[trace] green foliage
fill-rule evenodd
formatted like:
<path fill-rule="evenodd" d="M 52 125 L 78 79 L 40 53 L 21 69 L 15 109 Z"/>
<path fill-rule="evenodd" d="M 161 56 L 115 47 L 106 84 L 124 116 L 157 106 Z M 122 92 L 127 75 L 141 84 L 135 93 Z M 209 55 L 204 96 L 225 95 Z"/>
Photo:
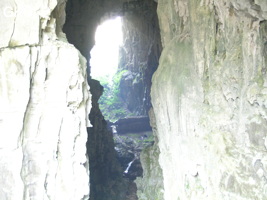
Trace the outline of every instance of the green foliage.
<path fill-rule="evenodd" d="M 128 70 L 121 70 L 123 71 L 119 71 L 112 77 L 111 81 L 108 76 L 100 78 L 99 80 L 104 89 L 103 95 L 101 97 L 98 103 L 101 111 L 105 117 L 106 120 L 113 121 L 113 122 L 121 118 L 123 118 L 129 115 L 128 111 L 125 108 L 123 100 L 121 99 L 119 95 L 120 91 L 119 87 L 120 85 L 121 79 L 123 75 Z"/>

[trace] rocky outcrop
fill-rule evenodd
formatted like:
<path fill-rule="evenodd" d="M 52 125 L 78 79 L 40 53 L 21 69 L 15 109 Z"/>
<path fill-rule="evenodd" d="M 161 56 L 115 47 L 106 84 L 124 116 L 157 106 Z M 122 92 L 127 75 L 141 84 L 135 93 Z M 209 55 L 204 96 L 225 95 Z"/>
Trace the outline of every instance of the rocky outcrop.
<path fill-rule="evenodd" d="M 266 131 L 267 107 L 266 103 L 267 91 L 266 64 L 267 5 L 266 1 L 232 0 L 213 1 L 179 0 L 173 1 L 159 0 L 158 12 L 164 49 L 160 61 L 160 65 L 153 77 L 152 96 L 152 102 L 155 112 L 160 153 L 159 162 L 163 171 L 164 199 L 172 200 L 183 199 L 232 199 L 243 199 L 256 200 L 265 199 L 267 195 L 266 190 L 267 163 L 266 158 Z"/>
<path fill-rule="evenodd" d="M 5 0 L 0 2 L 0 38 L 0 144 L 0 199 L 18 200 L 67 199 L 75 200 L 88 199 L 89 189 L 89 181 L 88 162 L 86 154 L 87 126 L 87 112 L 90 108 L 88 100 L 89 94 L 86 79 L 86 61 L 73 46 L 67 43 L 61 30 L 64 19 L 65 2 L 53 0 L 48 2 L 40 1 L 15 1 Z"/>

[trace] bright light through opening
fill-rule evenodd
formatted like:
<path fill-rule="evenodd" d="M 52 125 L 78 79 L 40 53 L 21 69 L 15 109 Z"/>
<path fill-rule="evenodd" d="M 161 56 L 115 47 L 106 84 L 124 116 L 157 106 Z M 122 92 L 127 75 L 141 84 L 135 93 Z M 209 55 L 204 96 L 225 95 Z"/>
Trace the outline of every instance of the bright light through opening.
<path fill-rule="evenodd" d="M 120 17 L 115 17 L 117 18 L 106 21 L 102 24 L 98 26 L 95 35 L 95 45 L 91 51 L 91 57 L 90 61 L 91 69 L 91 75 L 93 79 L 97 79 L 101 80 L 102 77 L 107 77 L 111 82 L 112 76 L 116 73 L 118 65 L 119 53 L 119 47 L 122 43 L 122 25 Z"/>

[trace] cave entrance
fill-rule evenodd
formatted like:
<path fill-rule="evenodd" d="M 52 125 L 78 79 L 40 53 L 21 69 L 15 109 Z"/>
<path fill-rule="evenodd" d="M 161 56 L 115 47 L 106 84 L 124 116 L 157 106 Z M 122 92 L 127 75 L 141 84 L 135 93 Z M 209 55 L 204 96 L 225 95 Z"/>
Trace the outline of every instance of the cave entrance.
<path fill-rule="evenodd" d="M 136 177 L 141 175 L 140 169 L 142 170 L 139 157 L 142 148 L 142 144 L 151 144 L 154 138 L 142 129 L 148 127 L 139 124 L 144 122 L 149 126 L 148 114 L 151 107 L 150 94 L 152 76 L 158 67 L 159 57 L 162 49 L 157 14 L 157 3 L 153 0 L 114 1 L 108 0 L 99 1 L 91 0 L 68 0 L 66 7 L 66 21 L 63 29 L 69 42 L 75 45 L 87 60 L 87 76 L 90 87 L 92 107 L 89 116 L 91 126 L 87 128 L 88 135 L 87 148 L 87 153 L 89 158 L 90 178 L 90 200 L 114 200 L 137 199 L 134 187 L 133 180 Z M 95 43 L 95 34 L 99 23 L 108 18 L 116 19 L 114 16 L 121 16 L 123 38 L 121 47 L 119 47 L 118 59 L 118 63 L 111 74 L 115 73 L 112 79 L 108 78 L 110 84 L 105 84 L 108 86 L 113 85 L 113 91 L 104 95 L 99 99 L 104 86 L 105 92 L 110 91 L 100 79 L 102 86 L 94 79 L 98 79 L 94 67 L 95 55 L 90 56 L 90 52 Z M 105 44 L 103 49 L 101 49 L 100 59 L 106 61 L 110 54 L 117 50 L 110 50 Z M 106 73 L 110 68 L 107 69 L 107 64 L 102 64 L 105 68 L 97 67 Z M 112 28 L 106 31 L 110 34 L 115 29 L 113 25 Z M 105 51 L 109 52 L 107 56 L 102 55 Z M 119 163 L 117 159 L 117 153 L 121 159 Z M 102 106 L 106 106 L 106 113 L 104 110 Z M 130 199 L 131 194 L 136 197 Z M 108 40 L 114 40 L 110 36 Z M 102 111 L 102 114 L 99 108 L 99 104 Z M 113 63 L 110 60 L 108 64 Z M 110 130 L 106 129 L 110 126 Z M 138 169 L 136 173 L 135 168 Z"/>
<path fill-rule="evenodd" d="M 123 72 L 118 67 L 120 60 L 119 56 L 120 48 L 122 48 L 123 39 L 122 26 L 122 17 L 118 16 L 113 18 L 112 18 L 105 21 L 98 26 L 95 33 L 95 44 L 90 52 L 91 56 L 90 62 L 91 70 L 91 78 L 98 80 L 104 89 L 103 93 L 98 102 L 101 111 L 107 121 L 114 122 L 131 114 L 127 110 L 120 95 L 120 84 L 121 76 Z"/>
<path fill-rule="evenodd" d="M 125 40 L 130 40 L 134 38 L 127 38 L 127 32 L 132 30 L 127 30 L 127 26 L 123 25 L 123 17 L 115 17 L 105 21 L 98 26 L 95 33 L 95 45 L 90 52 L 91 57 L 90 62 L 92 78 L 98 80 L 103 87 L 103 91 L 102 95 L 98 101 L 99 107 L 107 123 L 108 129 L 112 132 L 115 145 L 115 149 L 118 155 L 119 161 L 123 170 L 123 177 L 128 180 L 132 188 L 132 193 L 137 189 L 133 181 L 138 177 L 142 176 L 143 170 L 140 161 L 140 155 L 142 150 L 152 144 L 154 140 L 152 130 L 149 123 L 149 118 L 146 112 L 142 109 L 143 103 L 146 99 L 144 92 L 144 85 L 142 69 L 131 69 L 131 64 L 127 63 L 128 57 L 125 49 L 129 49 Z M 142 101 L 135 101 L 131 98 L 128 98 L 128 92 L 133 89 L 132 93 L 139 96 L 134 98 Z M 126 33 L 126 38 L 122 36 Z"/>

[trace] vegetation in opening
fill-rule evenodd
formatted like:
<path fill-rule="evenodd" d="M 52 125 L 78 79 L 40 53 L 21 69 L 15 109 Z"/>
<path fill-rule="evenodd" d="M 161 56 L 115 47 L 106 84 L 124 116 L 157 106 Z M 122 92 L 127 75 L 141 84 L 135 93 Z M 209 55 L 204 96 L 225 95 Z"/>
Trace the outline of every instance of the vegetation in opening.
<path fill-rule="evenodd" d="M 117 18 L 107 21 L 102 24 L 97 28 L 95 38 L 95 42 L 96 44 L 90 53 L 91 53 L 91 58 L 90 62 L 91 68 L 91 74 L 92 78 L 99 80 L 101 84 L 104 88 L 103 94 L 98 102 L 105 119 L 113 122 L 119 119 L 130 115 L 125 107 L 123 102 L 119 94 L 119 87 L 122 75 L 128 70 L 118 71 L 119 55 L 119 49 L 122 42 L 122 29 L 121 18 L 117 16 Z"/>
<path fill-rule="evenodd" d="M 121 118 L 131 115 L 129 112 L 125 107 L 124 103 L 121 98 L 120 96 L 119 87 L 120 82 L 123 75 L 128 70 L 121 70 L 123 71 L 118 71 L 113 77 L 111 82 L 108 81 L 108 77 L 103 77 L 99 80 L 101 84 L 104 88 L 104 91 L 99 101 L 99 105 L 102 112 L 105 117 L 105 119 L 113 122 Z"/>

